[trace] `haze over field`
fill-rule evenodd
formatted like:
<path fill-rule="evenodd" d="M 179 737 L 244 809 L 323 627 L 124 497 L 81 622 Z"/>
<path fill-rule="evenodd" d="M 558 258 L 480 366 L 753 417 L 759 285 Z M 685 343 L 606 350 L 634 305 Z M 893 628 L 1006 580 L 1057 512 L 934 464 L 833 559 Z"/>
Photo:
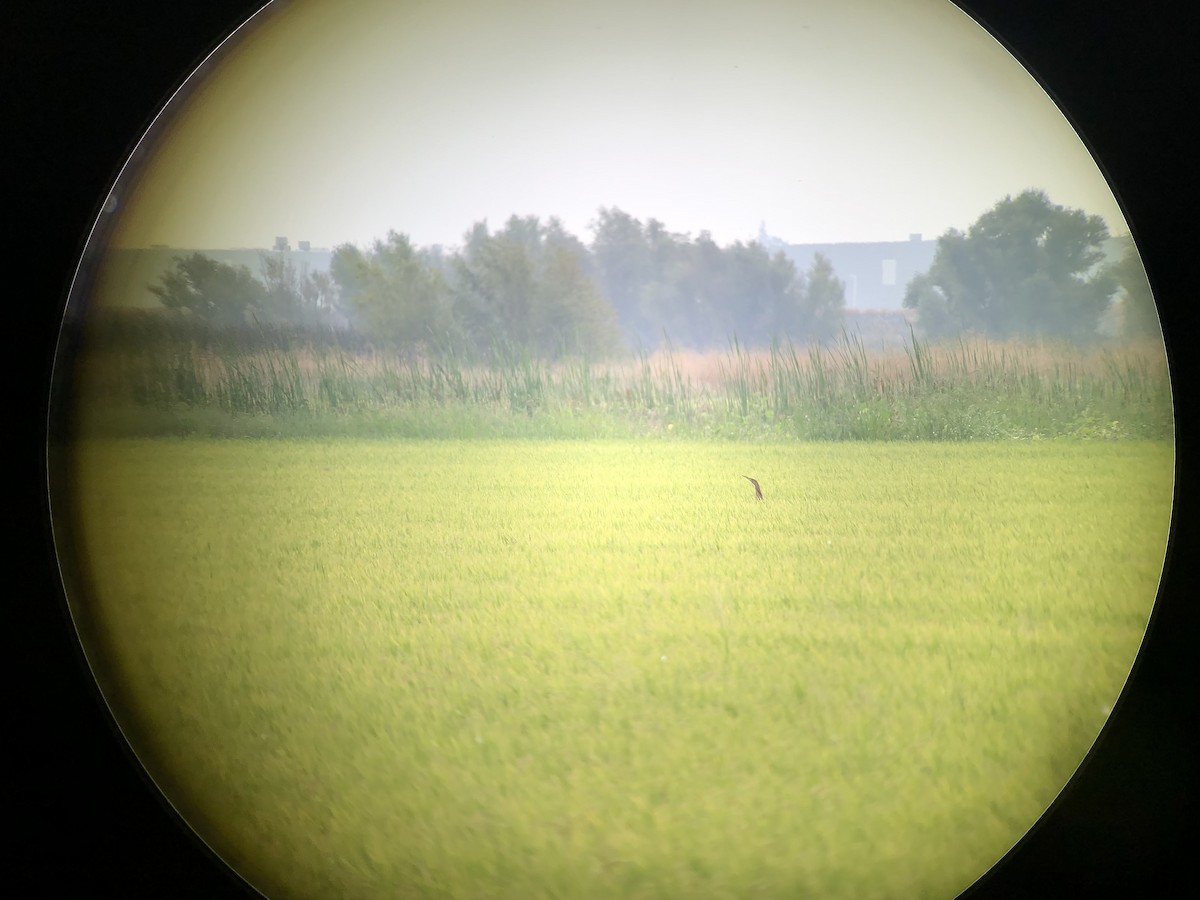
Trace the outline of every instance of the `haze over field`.
<path fill-rule="evenodd" d="M 1037 185 L 1059 203 L 1103 215 L 1112 234 L 1128 230 L 1111 192 L 1082 142 L 1034 79 L 986 32 L 946 0 L 703 3 L 687 2 L 568 4 L 523 0 L 498 4 L 464 0 L 432 5 L 365 0 L 351 5 L 300 0 L 263 13 L 223 50 L 201 89 L 191 93 L 143 168 L 121 181 L 108 208 L 120 216 L 114 246 L 263 247 L 279 234 L 325 248 L 349 241 L 363 246 L 395 228 L 420 245 L 455 245 L 479 219 L 498 226 L 511 215 L 558 216 L 570 232 L 584 236 L 599 207 L 617 207 L 680 232 L 709 231 L 720 244 L 753 238 L 764 221 L 769 232 L 790 242 L 902 240 L 915 231 L 930 237 L 967 225 L 999 198 Z"/>

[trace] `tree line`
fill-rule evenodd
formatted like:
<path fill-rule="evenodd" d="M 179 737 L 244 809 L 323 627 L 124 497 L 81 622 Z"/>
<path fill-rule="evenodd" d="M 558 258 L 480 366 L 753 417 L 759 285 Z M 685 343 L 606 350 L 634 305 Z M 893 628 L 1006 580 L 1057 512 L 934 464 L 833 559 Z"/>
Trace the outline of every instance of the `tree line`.
<path fill-rule="evenodd" d="M 348 243 L 335 247 L 329 272 L 298 274 L 285 253 L 263 253 L 261 274 L 197 254 L 180 257 L 151 289 L 163 305 L 219 326 L 260 322 L 310 327 L 327 324 L 336 310 L 373 342 L 429 353 L 507 351 L 514 348 L 548 358 L 569 355 L 608 356 L 627 348 L 651 348 L 664 338 L 695 348 L 722 347 L 733 337 L 750 347 L 779 339 L 802 343 L 828 340 L 843 328 L 844 285 L 822 254 L 802 273 L 783 252 L 770 253 L 755 241 L 719 246 L 706 231 L 694 237 L 671 232 L 658 220 L 642 221 L 616 208 L 601 208 L 591 226 L 593 239 L 587 245 L 553 218 L 511 216 L 498 231 L 479 221 L 466 233 L 460 248 L 419 247 L 394 230 L 364 250 Z M 1127 334 L 1156 333 L 1158 323 L 1150 288 L 1131 241 L 1118 263 L 1106 263 L 1102 247 L 1109 234 L 1101 218 L 1052 204 L 1043 192 L 1033 190 L 1001 200 L 964 232 L 952 228 L 939 238 L 932 267 L 909 281 L 904 300 L 926 337 L 973 333 L 995 338 L 1030 336 L 1087 340 L 1096 336 L 1116 296 Z"/>
<path fill-rule="evenodd" d="M 643 222 L 618 209 L 601 209 L 592 225 L 594 234 L 590 246 L 566 230 L 557 218 L 511 216 L 498 231 L 479 221 L 465 234 L 460 248 L 418 247 L 405 235 L 394 231 L 365 249 L 346 243 L 335 248 L 329 271 L 298 275 L 285 252 L 264 253 L 259 278 L 246 267 L 221 263 L 201 254 L 179 257 L 151 290 L 167 308 L 183 310 L 215 325 L 238 325 L 248 321 L 320 325 L 336 311 L 374 341 L 409 349 L 480 352 L 517 347 L 544 357 L 580 354 L 603 357 L 629 348 L 653 348 L 664 338 L 693 347 L 724 346 L 733 335 L 750 344 L 781 338 L 801 343 L 833 337 L 841 328 L 845 289 L 826 257 L 818 256 L 808 272 L 800 272 L 782 252 L 770 254 L 755 242 L 717 246 L 707 231 L 696 237 L 670 232 L 654 218 Z"/>

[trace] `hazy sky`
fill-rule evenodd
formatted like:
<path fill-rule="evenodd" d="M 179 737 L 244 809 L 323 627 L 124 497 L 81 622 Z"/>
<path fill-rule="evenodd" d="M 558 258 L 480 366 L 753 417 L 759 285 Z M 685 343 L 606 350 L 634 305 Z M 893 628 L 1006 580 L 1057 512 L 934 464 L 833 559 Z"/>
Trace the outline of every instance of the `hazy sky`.
<path fill-rule="evenodd" d="M 484 219 L 497 228 L 512 214 L 555 216 L 585 241 L 598 206 L 614 206 L 682 233 L 708 230 L 719 243 L 752 239 L 763 220 L 769 232 L 790 242 L 902 240 L 915 231 L 934 238 L 950 227 L 964 228 L 1003 196 L 1038 186 L 1055 202 L 1103 215 L 1113 233 L 1128 230 L 1105 181 L 1077 135 L 1031 76 L 992 37 L 946 0 L 617 0 L 574 2 L 563 0 L 293 0 L 245 27 L 188 99 L 135 181 L 117 188 L 118 246 L 267 247 L 277 234 L 325 248 L 349 241 L 363 246 L 395 229 L 419 244 L 457 245 L 472 223 Z"/>

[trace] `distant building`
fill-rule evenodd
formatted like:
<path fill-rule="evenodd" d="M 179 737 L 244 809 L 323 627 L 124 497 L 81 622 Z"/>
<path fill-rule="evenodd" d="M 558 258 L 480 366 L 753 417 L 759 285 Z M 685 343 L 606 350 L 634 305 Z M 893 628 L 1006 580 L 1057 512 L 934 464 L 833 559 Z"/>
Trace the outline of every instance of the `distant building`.
<path fill-rule="evenodd" d="M 937 241 L 924 239 L 920 233 L 911 233 L 906 241 L 882 242 L 853 242 L 810 244 L 789 244 L 766 234 L 765 229 L 760 225 L 759 241 L 768 251 L 784 253 L 802 273 L 810 268 L 817 253 L 824 255 L 832 265 L 836 276 L 844 283 L 846 308 L 863 310 L 900 310 L 907 285 L 915 275 L 927 272 L 933 262 Z"/>

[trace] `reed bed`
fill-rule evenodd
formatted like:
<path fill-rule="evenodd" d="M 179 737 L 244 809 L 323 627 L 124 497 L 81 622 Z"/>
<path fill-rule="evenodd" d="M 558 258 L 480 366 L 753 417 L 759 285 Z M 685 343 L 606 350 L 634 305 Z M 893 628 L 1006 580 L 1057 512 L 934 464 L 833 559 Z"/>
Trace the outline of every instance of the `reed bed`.
<path fill-rule="evenodd" d="M 912 335 L 901 349 L 869 349 L 858 334 L 844 333 L 829 346 L 782 343 L 751 350 L 732 338 L 726 351 L 704 353 L 670 346 L 618 360 L 540 360 L 518 348 L 495 348 L 486 362 L 446 352 L 435 356 L 316 342 L 248 346 L 192 339 L 110 343 L 85 355 L 79 369 L 79 393 L 96 413 L 89 421 L 103 430 L 142 433 L 197 431 L 225 434 L 342 433 L 443 437 L 502 436 L 594 437 L 651 434 L 739 438 L 781 437 L 825 440 L 898 439 L 941 440 L 1079 438 L 1170 438 L 1173 432 L 1170 380 L 1161 343 L 1086 345 L 1039 342 L 993 342 L 977 338 L 934 344 Z"/>

